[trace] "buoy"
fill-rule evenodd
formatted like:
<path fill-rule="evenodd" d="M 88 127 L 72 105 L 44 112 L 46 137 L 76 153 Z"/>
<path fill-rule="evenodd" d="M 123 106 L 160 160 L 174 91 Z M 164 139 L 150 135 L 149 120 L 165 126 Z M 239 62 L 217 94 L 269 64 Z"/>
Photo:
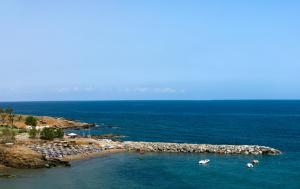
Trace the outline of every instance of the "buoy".
<path fill-rule="evenodd" d="M 259 162 L 259 161 L 255 159 L 255 160 L 252 161 L 253 164 L 258 164 Z"/>
<path fill-rule="evenodd" d="M 252 163 L 247 163 L 247 167 L 249 168 L 253 168 L 254 167 Z"/>
<path fill-rule="evenodd" d="M 208 159 L 204 159 L 206 160 L 201 160 L 200 159 L 199 164 L 206 164 L 210 162 L 210 160 Z"/>

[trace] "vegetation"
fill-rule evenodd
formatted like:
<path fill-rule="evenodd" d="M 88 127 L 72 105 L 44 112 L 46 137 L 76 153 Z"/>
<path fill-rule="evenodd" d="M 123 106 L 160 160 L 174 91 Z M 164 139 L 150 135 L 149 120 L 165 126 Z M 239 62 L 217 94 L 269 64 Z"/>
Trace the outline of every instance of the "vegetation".
<path fill-rule="evenodd" d="M 0 108 L 1 124 L 4 125 L 8 122 L 8 124 L 12 125 L 14 124 L 14 120 L 15 116 L 14 111 L 12 108 L 8 108 L 6 109 Z M 8 121 L 7 119 L 8 117 Z"/>
<path fill-rule="evenodd" d="M 52 140 L 56 138 L 63 138 L 64 136 L 64 130 L 60 128 L 44 128 L 41 132 L 34 127 L 36 127 L 38 123 L 38 119 L 35 117 L 31 116 L 25 117 L 21 115 L 18 115 L 14 114 L 14 110 L 11 108 L 7 108 L 5 109 L 0 107 L 0 141 L 1 143 L 5 143 L 14 142 L 15 140 L 15 135 L 18 133 L 28 133 L 30 138 L 35 139 L 33 138 L 38 138 L 38 137 L 45 140 Z M 18 126 L 20 121 L 24 121 L 26 125 L 31 126 L 33 126 L 33 129 L 28 130 L 24 128 L 17 128 L 14 124 L 15 122 Z"/>
<path fill-rule="evenodd" d="M 17 118 L 19 122 L 22 121 L 23 117 L 22 115 L 18 115 L 18 117 Z"/>
<path fill-rule="evenodd" d="M 64 133 L 63 129 L 59 128 L 43 128 L 43 129 L 40 134 L 40 138 L 46 140 L 52 140 L 56 138 L 63 138 L 64 134 Z"/>
<path fill-rule="evenodd" d="M 14 122 L 14 118 L 16 116 L 12 113 L 15 111 L 11 108 L 7 108 L 6 111 L 5 111 L 8 116 L 8 117 L 9 122 L 12 126 Z"/>
<path fill-rule="evenodd" d="M 1 108 L 0 108 L 1 122 L 3 126 L 5 123 L 6 115 L 7 117 L 5 110 Z"/>
<path fill-rule="evenodd" d="M 36 118 L 32 116 L 28 116 L 25 121 L 25 123 L 26 125 L 35 126 L 37 125 L 37 119 Z"/>
<path fill-rule="evenodd" d="M 34 129 L 30 129 L 29 132 L 29 138 L 34 139 L 37 137 L 38 131 L 36 128 L 32 128 Z"/>
<path fill-rule="evenodd" d="M 6 125 L 4 126 L 0 126 L 0 137 L 6 133 L 7 133 L 7 130 L 10 130 L 16 134 L 21 132 L 18 130 L 21 130 L 17 128 L 14 126 L 10 126 Z"/>
<path fill-rule="evenodd" d="M 23 128 L 19 128 L 18 131 L 18 133 L 27 133 L 29 131 L 27 129 Z"/>
<path fill-rule="evenodd" d="M 60 139 L 64 137 L 64 130 L 60 128 L 59 129 L 55 129 L 56 131 L 56 138 L 60 138 Z"/>
<path fill-rule="evenodd" d="M 15 139 L 15 137 L 16 133 L 14 129 L 10 128 L 6 128 L 2 129 L 0 136 L 0 143 L 14 143 Z"/>

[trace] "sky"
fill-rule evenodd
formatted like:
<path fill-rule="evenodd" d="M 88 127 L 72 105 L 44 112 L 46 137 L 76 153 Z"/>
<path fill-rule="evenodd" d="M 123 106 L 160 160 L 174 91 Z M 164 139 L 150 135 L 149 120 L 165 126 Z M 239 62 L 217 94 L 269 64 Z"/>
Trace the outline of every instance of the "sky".
<path fill-rule="evenodd" d="M 221 0 L 180 0 L 165 1 L 159 0 L 109 0 L 87 1 L 73 0 L 17 1 L 0 1 L 0 101 L 35 101 L 70 100 L 205 100 L 248 99 L 300 99 L 300 1 L 258 0 L 245 1 Z"/>

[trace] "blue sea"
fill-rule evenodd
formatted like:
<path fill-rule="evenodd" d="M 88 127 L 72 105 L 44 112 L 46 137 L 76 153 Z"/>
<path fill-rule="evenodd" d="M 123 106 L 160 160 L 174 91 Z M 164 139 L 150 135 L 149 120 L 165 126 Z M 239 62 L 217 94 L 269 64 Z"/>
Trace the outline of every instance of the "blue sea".
<path fill-rule="evenodd" d="M 254 144 L 270 146 L 281 150 L 284 154 L 277 156 L 216 155 L 212 154 L 148 153 L 144 154 L 132 153 L 124 153 L 114 154 L 82 161 L 73 162 L 72 167 L 68 168 L 41 169 L 37 170 L 12 170 L 18 177 L 13 179 L 0 179 L 0 189 L 59 189 L 72 188 L 76 189 L 137 188 L 189 188 L 212 189 L 231 188 L 235 189 L 246 188 L 279 188 L 300 189 L 300 101 L 268 100 L 249 101 L 113 101 L 59 102 L 22 102 L 0 103 L 0 107 L 13 107 L 17 113 L 63 117 L 88 122 L 97 123 L 98 127 L 93 128 L 92 134 L 103 134 L 112 133 L 127 136 L 122 140 L 180 142 L 195 143 L 228 144 Z M 260 164 L 252 169 L 246 168 L 245 164 L 254 158 L 260 160 Z M 200 166 L 197 161 L 208 157 L 212 162 L 206 166 Z"/>

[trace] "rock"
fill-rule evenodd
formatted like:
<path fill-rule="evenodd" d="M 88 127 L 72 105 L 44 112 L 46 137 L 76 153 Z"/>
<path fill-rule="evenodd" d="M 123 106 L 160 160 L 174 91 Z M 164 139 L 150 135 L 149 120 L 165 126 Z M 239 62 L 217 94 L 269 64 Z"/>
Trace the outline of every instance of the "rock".
<path fill-rule="evenodd" d="M 8 167 L 17 168 L 40 168 L 44 167 L 45 161 L 43 156 L 27 147 L 14 145 L 14 146 L 9 147 L 5 146 L 0 146 L 0 163 Z"/>
<path fill-rule="evenodd" d="M 71 165 L 68 161 L 64 161 L 59 159 L 50 159 L 52 160 L 48 160 L 48 163 L 49 167 L 54 167 L 61 166 L 70 167 Z"/>
<path fill-rule="evenodd" d="M 46 169 L 47 168 L 51 168 L 52 167 L 48 164 L 45 164 Z"/>
<path fill-rule="evenodd" d="M 0 178 L 16 178 L 16 175 L 10 174 L 0 174 Z"/>
<path fill-rule="evenodd" d="M 282 153 L 278 150 L 271 148 L 263 146 L 251 145 L 221 145 L 199 144 L 186 144 L 174 143 L 152 142 L 134 142 L 126 141 L 128 142 L 124 142 L 124 147 L 129 151 L 133 151 L 156 152 L 179 152 L 190 153 L 194 152 L 203 153 L 207 153 L 230 154 L 247 154 L 245 155 L 251 154 L 256 155 L 260 154 L 273 155 L 280 154 Z"/>

